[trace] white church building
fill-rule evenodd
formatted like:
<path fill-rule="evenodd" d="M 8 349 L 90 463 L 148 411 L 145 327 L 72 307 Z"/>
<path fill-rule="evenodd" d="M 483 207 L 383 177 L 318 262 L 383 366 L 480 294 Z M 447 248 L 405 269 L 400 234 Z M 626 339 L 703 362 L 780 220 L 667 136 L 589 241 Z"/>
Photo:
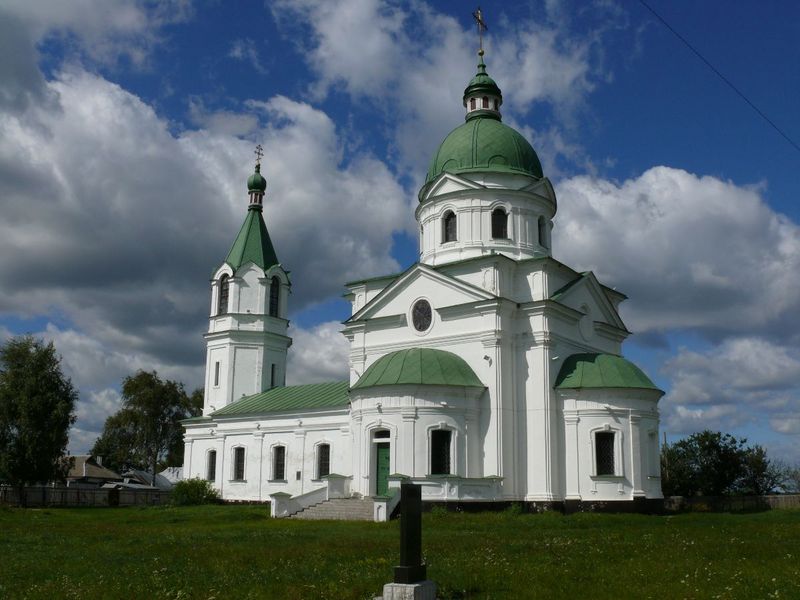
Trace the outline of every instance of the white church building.
<path fill-rule="evenodd" d="M 203 416 L 185 421 L 185 477 L 207 478 L 226 500 L 271 502 L 275 516 L 285 516 L 329 500 L 352 498 L 373 508 L 376 520 L 390 516 L 401 480 L 421 484 L 424 502 L 459 504 L 525 502 L 528 506 L 565 508 L 642 507 L 661 498 L 657 402 L 663 394 L 639 368 L 621 356 L 621 343 L 630 335 L 617 310 L 625 295 L 600 283 L 592 272 L 577 272 L 555 258 L 550 236 L 557 207 L 555 192 L 528 140 L 501 121 L 502 94 L 487 73 L 481 50 L 478 71 L 464 91 L 465 122 L 446 136 L 431 160 L 415 214 L 419 228 L 419 261 L 402 273 L 346 283 L 353 312 L 342 328 L 350 344 L 348 381 L 285 387 L 291 282 L 273 247 L 262 214 L 266 183 L 258 165 L 248 181 L 249 204 L 245 221 L 228 255 L 212 276 Z"/>

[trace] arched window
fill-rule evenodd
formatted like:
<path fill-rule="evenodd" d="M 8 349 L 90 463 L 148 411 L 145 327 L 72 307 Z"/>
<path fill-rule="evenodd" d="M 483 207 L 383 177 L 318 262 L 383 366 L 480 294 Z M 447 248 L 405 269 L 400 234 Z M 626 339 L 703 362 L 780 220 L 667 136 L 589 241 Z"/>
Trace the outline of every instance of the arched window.
<path fill-rule="evenodd" d="M 233 481 L 244 481 L 245 477 L 245 447 L 236 447 L 234 450 Z"/>
<path fill-rule="evenodd" d="M 494 101 L 494 110 L 497 111 L 499 110 L 499 104 L 498 99 L 495 98 Z"/>
<path fill-rule="evenodd" d="M 508 216 L 504 209 L 500 208 L 495 208 L 491 214 L 491 223 L 492 239 L 508 239 L 508 231 L 507 224 Z"/>
<path fill-rule="evenodd" d="M 217 313 L 219 315 L 223 315 L 228 313 L 229 285 L 229 275 L 223 274 L 219 281 L 219 291 Z"/>
<path fill-rule="evenodd" d="M 444 429 L 440 429 L 431 431 L 430 446 L 430 461 L 431 469 L 430 473 L 433 475 L 451 474 L 451 451 L 452 431 Z"/>
<path fill-rule="evenodd" d="M 475 110 L 476 108 L 476 100 L 475 98 L 471 98 L 470 101 L 470 110 Z"/>
<path fill-rule="evenodd" d="M 216 460 L 217 454 L 215 450 L 210 450 L 207 455 L 207 470 L 206 479 L 209 481 L 216 481 Z"/>
<path fill-rule="evenodd" d="M 614 454 L 615 440 L 615 433 L 606 431 L 595 432 L 595 475 L 600 476 L 611 476 L 615 475 L 615 458 Z"/>
<path fill-rule="evenodd" d="M 330 474 L 330 444 L 320 444 L 317 448 L 317 479 L 319 479 Z"/>
<path fill-rule="evenodd" d="M 544 216 L 540 216 L 538 220 L 538 232 L 539 244 L 543 247 L 548 247 L 547 240 L 546 221 Z"/>
<path fill-rule="evenodd" d="M 482 108 L 488 109 L 489 107 L 489 102 L 488 97 L 484 96 L 482 99 Z"/>
<path fill-rule="evenodd" d="M 457 222 L 455 212 L 449 211 L 443 216 L 443 243 L 452 242 L 457 240 Z"/>
<path fill-rule="evenodd" d="M 275 446 L 273 449 L 273 475 L 272 480 L 285 481 L 286 477 L 285 469 L 286 463 L 286 446 Z"/>
<path fill-rule="evenodd" d="M 279 310 L 280 285 L 281 283 L 279 277 L 273 276 L 271 280 L 270 288 L 269 307 L 269 315 L 277 318 Z"/>

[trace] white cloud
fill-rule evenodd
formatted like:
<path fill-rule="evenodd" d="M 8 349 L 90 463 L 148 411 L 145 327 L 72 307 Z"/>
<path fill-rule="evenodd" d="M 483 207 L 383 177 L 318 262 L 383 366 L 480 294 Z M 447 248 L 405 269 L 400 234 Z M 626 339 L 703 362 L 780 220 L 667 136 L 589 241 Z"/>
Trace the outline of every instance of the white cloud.
<path fill-rule="evenodd" d="M 247 63 L 251 66 L 259 73 L 267 73 L 262 65 L 260 59 L 256 44 L 251 38 L 240 38 L 235 40 L 232 44 L 228 54 L 229 57 Z"/>
<path fill-rule="evenodd" d="M 309 329 L 291 328 L 289 333 L 293 340 L 289 353 L 287 385 L 291 385 L 340 380 L 347 380 L 349 376 L 349 344 L 346 338 L 341 334 L 342 326 L 339 322 L 333 321 L 320 324 Z"/>
<path fill-rule="evenodd" d="M 590 176 L 573 177 L 556 185 L 559 201 L 554 248 L 555 257 L 580 270 L 593 270 L 604 283 L 617 287 L 632 298 L 623 305 L 623 316 L 632 331 L 655 332 L 681 328 L 694 328 L 715 339 L 729 335 L 773 335 L 783 339 L 798 339 L 800 298 L 800 228 L 788 218 L 772 210 L 761 197 L 759 187 L 741 186 L 709 176 L 701 177 L 672 167 L 653 167 L 640 176 L 619 184 Z"/>
<path fill-rule="evenodd" d="M 706 428 L 727 431 L 745 424 L 770 427 L 777 433 L 795 437 L 800 446 L 800 396 L 800 353 L 793 347 L 786 347 L 761 338 L 729 338 L 720 344 L 702 352 L 683 348 L 665 364 L 663 371 L 672 381 L 671 389 L 662 400 L 661 407 L 665 430 L 675 433 L 689 433 Z"/>
<path fill-rule="evenodd" d="M 417 0 L 387 3 L 376 0 L 347 0 L 335 2 L 320 2 L 313 0 L 281 0 L 272 4 L 272 13 L 292 39 L 299 40 L 300 48 L 317 79 L 311 89 L 315 97 L 321 97 L 333 90 L 342 90 L 358 101 L 369 99 L 385 114 L 393 129 L 392 135 L 400 167 L 419 180 L 428 159 L 448 131 L 459 125 L 463 117 L 462 96 L 464 88 L 476 70 L 475 37 L 473 28 L 464 29 L 456 19 L 440 12 L 431 4 Z M 504 91 L 504 112 L 510 117 L 526 115 L 534 102 L 549 101 L 564 115 L 580 105 L 593 87 L 592 79 L 600 74 L 590 61 L 598 42 L 598 35 L 579 38 L 570 34 L 565 20 L 549 21 L 544 25 L 531 18 L 511 24 L 500 18 L 501 40 L 495 46 L 492 34 L 486 40 L 488 69 Z M 416 33 L 418 23 L 424 23 L 424 40 Z"/>

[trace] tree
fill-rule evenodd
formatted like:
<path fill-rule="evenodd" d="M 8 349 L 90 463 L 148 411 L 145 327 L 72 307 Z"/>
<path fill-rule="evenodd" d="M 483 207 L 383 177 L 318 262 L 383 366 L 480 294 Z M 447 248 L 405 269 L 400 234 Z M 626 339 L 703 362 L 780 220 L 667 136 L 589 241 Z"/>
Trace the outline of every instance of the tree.
<path fill-rule="evenodd" d="M 713 496 L 730 494 L 761 495 L 771 492 L 782 485 L 786 478 L 785 470 L 768 459 L 765 449 L 758 445 L 747 447 L 745 438 L 738 440 L 729 434 L 706 430 L 694 434 L 671 445 L 664 444 L 661 455 L 662 471 L 662 489 L 665 495 L 680 495 L 684 496 L 703 495 Z"/>
<path fill-rule="evenodd" d="M 759 445 L 747 449 L 743 457 L 743 473 L 737 484 L 737 492 L 746 495 L 763 495 L 785 486 L 788 474 L 786 468 L 780 464 L 769 460 L 765 449 Z"/>
<path fill-rule="evenodd" d="M 0 478 L 22 489 L 28 484 L 65 478 L 69 463 L 63 460 L 67 446 L 69 429 L 75 420 L 74 408 L 78 395 L 71 382 L 61 371 L 60 361 L 53 344 L 27 336 L 9 339 L 0 350 Z"/>
<path fill-rule="evenodd" d="M 92 449 L 92 455 L 103 456 L 108 467 L 123 470 L 137 468 L 150 471 L 155 485 L 155 476 L 160 462 L 183 462 L 183 429 L 180 423 L 182 419 L 198 415 L 202 409 L 202 391 L 196 391 L 191 397 L 186 394 L 182 383 L 169 380 L 162 381 L 155 372 L 140 371 L 123 381 L 122 389 L 123 405 L 119 411 L 107 419 L 102 433 Z"/>

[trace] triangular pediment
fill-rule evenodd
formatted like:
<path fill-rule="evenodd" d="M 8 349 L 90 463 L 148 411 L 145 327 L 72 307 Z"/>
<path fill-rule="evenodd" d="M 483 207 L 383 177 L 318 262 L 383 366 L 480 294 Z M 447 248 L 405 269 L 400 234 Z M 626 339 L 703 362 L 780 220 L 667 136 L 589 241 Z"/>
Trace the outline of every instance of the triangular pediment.
<path fill-rule="evenodd" d="M 364 320 L 382 318 L 406 314 L 412 303 L 421 298 L 426 298 L 435 309 L 485 300 L 494 300 L 495 295 L 481 288 L 437 271 L 426 265 L 416 264 L 383 290 L 349 319 L 348 323 Z"/>
<path fill-rule="evenodd" d="M 420 200 L 424 201 L 432 197 L 469 190 L 483 189 L 483 186 L 470 180 L 448 172 L 444 172 L 429 185 L 423 196 Z"/>
<path fill-rule="evenodd" d="M 592 272 L 587 272 L 582 274 L 577 278 L 561 288 L 551 295 L 550 299 L 581 312 L 586 312 L 584 308 L 588 308 L 592 315 L 594 321 L 604 322 L 623 331 L 627 329 L 619 314 L 600 283 Z"/>

